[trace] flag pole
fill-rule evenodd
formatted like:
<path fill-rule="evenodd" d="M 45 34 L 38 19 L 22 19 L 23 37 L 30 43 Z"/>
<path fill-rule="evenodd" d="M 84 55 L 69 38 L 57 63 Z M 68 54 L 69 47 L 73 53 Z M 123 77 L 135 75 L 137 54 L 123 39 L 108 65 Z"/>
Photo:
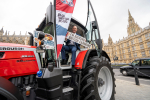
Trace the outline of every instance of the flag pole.
<path fill-rule="evenodd" d="M 59 68 L 59 56 L 57 59 L 57 44 L 56 31 L 56 0 L 54 0 L 54 31 L 55 43 L 54 41 L 55 48 L 55 52 L 56 60 L 57 68 Z"/>

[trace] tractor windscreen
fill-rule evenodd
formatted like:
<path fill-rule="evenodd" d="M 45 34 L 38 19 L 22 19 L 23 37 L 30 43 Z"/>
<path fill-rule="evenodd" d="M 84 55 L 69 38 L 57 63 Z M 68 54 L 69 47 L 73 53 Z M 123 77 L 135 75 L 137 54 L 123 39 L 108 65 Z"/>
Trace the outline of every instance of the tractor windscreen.
<path fill-rule="evenodd" d="M 49 23 L 44 27 L 43 32 L 46 33 L 47 33 L 53 36 L 54 38 L 54 28 L 53 23 Z"/>

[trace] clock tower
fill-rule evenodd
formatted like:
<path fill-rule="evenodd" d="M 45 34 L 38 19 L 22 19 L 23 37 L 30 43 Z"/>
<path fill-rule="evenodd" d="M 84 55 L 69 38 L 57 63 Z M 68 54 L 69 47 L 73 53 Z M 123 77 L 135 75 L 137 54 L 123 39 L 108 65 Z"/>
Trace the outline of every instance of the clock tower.
<path fill-rule="evenodd" d="M 128 24 L 127 29 L 128 35 L 130 35 L 140 30 L 141 29 L 137 23 L 135 23 L 134 19 L 131 15 L 130 11 L 128 9 L 128 16 L 129 14 L 128 20 L 129 26 Z"/>
<path fill-rule="evenodd" d="M 111 36 L 110 38 L 110 34 L 109 33 L 108 44 L 109 45 L 113 45 L 113 42 Z"/>

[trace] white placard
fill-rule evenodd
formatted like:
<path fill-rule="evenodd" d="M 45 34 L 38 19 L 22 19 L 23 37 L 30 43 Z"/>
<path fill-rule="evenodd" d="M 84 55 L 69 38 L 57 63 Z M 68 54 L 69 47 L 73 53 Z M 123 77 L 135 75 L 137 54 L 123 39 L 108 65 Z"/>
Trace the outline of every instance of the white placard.
<path fill-rule="evenodd" d="M 85 41 L 87 40 L 81 36 L 75 34 L 70 32 L 69 33 L 68 31 L 67 36 L 66 38 L 72 41 L 82 45 L 85 47 L 90 48 L 91 46 L 92 45 Z"/>

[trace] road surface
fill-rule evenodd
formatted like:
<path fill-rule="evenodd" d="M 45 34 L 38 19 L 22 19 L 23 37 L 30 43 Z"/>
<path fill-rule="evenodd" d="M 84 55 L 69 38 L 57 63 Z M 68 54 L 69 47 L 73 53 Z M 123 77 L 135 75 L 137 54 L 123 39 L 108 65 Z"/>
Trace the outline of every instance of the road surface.
<path fill-rule="evenodd" d="M 121 80 L 123 80 L 135 83 L 135 77 L 133 76 L 124 76 L 121 74 L 119 69 L 113 69 L 113 70 L 115 74 L 115 78 Z M 140 84 L 149 85 L 150 85 L 150 78 L 144 77 L 139 77 L 139 80 Z"/>

